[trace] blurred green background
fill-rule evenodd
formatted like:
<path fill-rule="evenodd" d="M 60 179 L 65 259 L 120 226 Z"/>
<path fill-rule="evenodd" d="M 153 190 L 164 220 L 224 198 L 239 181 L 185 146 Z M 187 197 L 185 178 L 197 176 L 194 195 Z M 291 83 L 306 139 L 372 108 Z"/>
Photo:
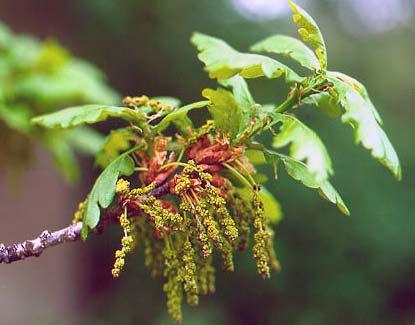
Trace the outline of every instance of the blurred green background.
<path fill-rule="evenodd" d="M 344 72 L 363 82 L 385 121 L 385 129 L 399 154 L 403 167 L 403 181 L 399 183 L 361 148 L 354 145 L 350 129 L 308 107 L 301 112 L 307 124 L 319 133 L 331 153 L 336 174 L 333 181 L 351 210 L 352 216 L 347 218 L 313 192 L 295 183 L 284 174 L 276 181 L 270 180 L 267 185 L 283 205 L 285 218 L 277 227 L 276 247 L 283 269 L 264 282 L 257 274 L 248 252 L 238 255 L 234 274 L 218 273 L 217 293 L 201 300 L 200 307 L 184 309 L 184 324 L 415 324 L 415 201 L 414 197 L 415 181 L 415 109 L 415 3 L 411 0 L 358 1 L 306 0 L 297 2 L 312 14 L 319 24 L 327 43 L 330 69 Z M 0 3 L 0 18 L 16 31 L 57 39 L 79 56 L 93 62 L 107 73 L 111 86 L 124 95 L 171 95 L 188 102 L 199 99 L 202 88 L 214 85 L 203 71 L 189 40 L 192 31 L 198 31 L 225 39 L 238 50 L 245 50 L 255 42 L 274 33 L 284 33 L 295 36 L 296 29 L 291 21 L 286 2 L 281 0 L 229 0 L 207 1 L 72 0 L 68 1 L 17 1 Z M 83 246 L 82 280 L 79 284 L 78 310 L 81 324 L 169 324 L 160 283 L 153 280 L 144 268 L 142 253 L 129 259 L 124 275 L 118 280 L 112 280 L 110 273 L 113 253 L 118 244 L 119 233 L 115 228 L 113 233 L 93 238 Z M 257 100 L 263 102 L 280 100 L 287 92 L 282 82 L 251 81 L 250 85 Z M 79 190 L 80 200 L 91 186 L 93 161 L 84 161 L 85 170 L 91 170 L 91 174 Z"/>

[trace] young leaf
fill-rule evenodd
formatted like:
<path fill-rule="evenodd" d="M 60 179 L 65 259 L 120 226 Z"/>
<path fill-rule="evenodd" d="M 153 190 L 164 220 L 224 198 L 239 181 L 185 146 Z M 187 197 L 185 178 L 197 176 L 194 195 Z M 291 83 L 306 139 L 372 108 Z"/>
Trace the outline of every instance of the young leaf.
<path fill-rule="evenodd" d="M 371 151 L 372 156 L 389 169 L 399 181 L 401 178 L 401 169 L 399 159 L 394 149 L 387 136 L 378 123 L 371 106 L 353 86 L 337 78 L 328 76 L 328 80 L 334 84 L 338 101 L 345 111 L 341 119 L 343 123 L 351 125 L 354 129 L 355 139 L 356 143 L 361 143 L 367 149 Z"/>
<path fill-rule="evenodd" d="M 289 5 L 294 12 L 293 16 L 293 20 L 299 28 L 298 32 L 303 40 L 307 43 L 314 49 L 322 69 L 326 71 L 327 65 L 327 56 L 325 44 L 324 40 L 317 24 L 311 16 L 302 8 L 291 1 L 289 1 Z"/>
<path fill-rule="evenodd" d="M 262 151 L 253 149 L 249 149 L 244 152 L 244 156 L 247 157 L 251 164 L 252 163 L 254 165 L 262 165 L 267 164 L 267 160 L 266 160 Z"/>
<path fill-rule="evenodd" d="M 138 149 L 140 147 L 134 147 L 134 148 L 124 153 L 111 162 L 102 173 L 98 177 L 87 199 L 87 204 L 84 215 L 82 233 L 82 238 L 86 240 L 88 233 L 88 229 L 94 229 L 100 220 L 100 207 L 105 209 L 110 205 L 115 195 L 115 189 L 117 180 L 120 175 L 130 176 L 134 171 L 134 160 L 128 155 L 132 152 Z"/>
<path fill-rule="evenodd" d="M 319 61 L 313 51 L 309 48 L 301 41 L 291 37 L 283 35 L 276 35 L 269 37 L 264 40 L 257 43 L 252 46 L 251 50 L 255 52 L 260 52 L 273 53 L 285 56 L 290 58 L 296 61 L 306 68 L 315 71 L 320 70 L 320 65 Z"/>
<path fill-rule="evenodd" d="M 130 129 L 122 128 L 111 131 L 111 132 L 107 137 L 96 157 L 96 163 L 99 167 L 104 168 L 106 167 L 123 152 L 130 148 L 130 140 L 134 137 L 134 133 Z"/>
<path fill-rule="evenodd" d="M 216 128 L 225 132 L 228 133 L 231 139 L 235 138 L 238 134 L 241 127 L 242 119 L 242 113 L 241 109 L 237 103 L 234 96 L 228 91 L 221 88 L 216 89 L 218 90 L 208 89 L 204 89 L 202 92 L 203 97 L 209 99 L 211 103 L 208 105 L 208 109 L 213 118 Z"/>
<path fill-rule="evenodd" d="M 314 105 L 322 111 L 324 112 L 331 117 L 337 117 L 341 114 L 342 110 L 336 98 L 330 95 L 330 93 L 326 92 L 322 92 L 320 93 L 314 94 L 301 100 L 301 103 L 306 104 Z"/>
<path fill-rule="evenodd" d="M 331 160 L 327 151 L 327 150 L 317 134 L 292 115 L 282 114 L 275 114 L 274 121 L 272 122 L 281 122 L 282 124 L 279 132 L 273 139 L 273 148 L 281 148 L 287 145 L 290 145 L 290 156 L 297 160 L 304 161 L 311 172 L 316 174 L 317 181 L 322 181 L 327 179 L 333 173 Z"/>
<path fill-rule="evenodd" d="M 284 74 L 287 83 L 300 82 L 305 78 L 299 76 L 292 70 L 283 64 L 271 58 L 265 56 L 254 54 L 247 54 L 238 52 L 222 40 L 199 33 L 194 33 L 190 41 L 197 47 L 199 53 L 198 57 L 205 65 L 205 69 L 209 74 L 209 78 L 224 79 L 228 79 L 237 74 L 245 78 L 255 78 L 263 76 L 270 78 L 277 78 Z"/>
<path fill-rule="evenodd" d="M 264 150 L 264 156 L 267 161 L 275 166 L 277 166 L 280 161 L 282 162 L 288 174 L 294 179 L 300 181 L 304 185 L 308 187 L 317 189 L 322 197 L 334 204 L 336 204 L 340 211 L 346 215 L 349 215 L 350 213 L 347 207 L 339 194 L 327 180 L 321 181 L 317 180 L 314 173 L 312 173 L 304 163 L 288 156 L 272 151 L 268 150 Z"/>
<path fill-rule="evenodd" d="M 255 102 L 250 92 L 247 84 L 245 80 L 241 77 L 237 75 L 227 80 L 223 80 L 219 83 L 224 86 L 232 89 L 233 94 L 234 98 L 238 105 L 242 113 L 241 129 L 239 130 L 239 134 L 242 134 L 250 125 L 251 118 L 256 114 L 254 108 Z"/>
<path fill-rule="evenodd" d="M 145 115 L 140 112 L 127 107 L 106 106 L 100 105 L 86 105 L 82 106 L 79 106 L 67 108 L 54 113 L 47 114 L 36 117 L 32 119 L 32 123 L 48 128 L 69 128 L 84 124 L 91 124 L 103 121 L 111 117 L 115 117 L 123 119 L 129 122 L 136 123 L 146 120 Z"/>
<path fill-rule="evenodd" d="M 330 71 L 328 73 L 329 76 L 334 77 L 347 83 L 351 85 L 355 90 L 359 92 L 366 102 L 367 106 L 372 112 L 375 118 L 380 125 L 384 124 L 377 110 L 372 102 L 364 85 L 355 79 L 347 75 L 340 72 L 336 72 Z"/>
<path fill-rule="evenodd" d="M 181 104 L 181 100 L 177 98 L 168 96 L 159 96 L 151 98 L 159 102 L 164 104 L 168 104 L 175 107 L 179 107 Z"/>
<path fill-rule="evenodd" d="M 209 103 L 209 101 L 200 101 L 176 109 L 171 112 L 162 119 L 158 124 L 154 126 L 153 131 L 155 133 L 161 132 L 169 126 L 171 122 L 175 123 L 178 128 L 183 129 L 188 125 L 192 125 L 191 120 L 187 117 L 187 113 L 191 110 L 198 108 L 206 107 Z"/>

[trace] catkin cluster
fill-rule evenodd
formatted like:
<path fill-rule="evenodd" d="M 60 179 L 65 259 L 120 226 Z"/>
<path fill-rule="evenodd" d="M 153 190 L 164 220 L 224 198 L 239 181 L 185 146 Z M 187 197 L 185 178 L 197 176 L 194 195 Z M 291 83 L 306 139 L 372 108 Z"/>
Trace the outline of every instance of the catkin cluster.
<path fill-rule="evenodd" d="M 131 252 L 134 240 L 142 242 L 145 256 L 145 264 L 153 277 L 164 277 L 163 289 L 166 295 L 168 312 L 177 323 L 182 319 L 181 308 L 183 300 L 192 305 L 198 305 L 200 295 L 205 295 L 215 291 L 215 268 L 213 264 L 214 251 L 221 259 L 222 268 L 227 271 L 234 271 L 234 252 L 247 248 L 252 228 L 254 232 L 253 255 L 256 261 L 258 271 L 264 278 L 270 276 L 270 270 L 279 268 L 272 245 L 273 233 L 268 226 L 258 189 L 252 188 L 252 202 L 241 199 L 237 188 L 229 180 L 221 189 L 213 184 L 213 175 L 192 160 L 188 160 L 172 177 L 169 186 L 169 193 L 159 198 L 154 195 L 157 186 L 153 183 L 141 188 L 131 188 L 130 182 L 120 178 L 115 186 L 120 206 L 126 210 L 120 217 L 120 224 L 124 233 L 121 248 L 116 251 L 116 259 L 112 273 L 116 278 L 124 266 L 126 253 Z M 131 220 L 134 220 L 133 228 Z"/>

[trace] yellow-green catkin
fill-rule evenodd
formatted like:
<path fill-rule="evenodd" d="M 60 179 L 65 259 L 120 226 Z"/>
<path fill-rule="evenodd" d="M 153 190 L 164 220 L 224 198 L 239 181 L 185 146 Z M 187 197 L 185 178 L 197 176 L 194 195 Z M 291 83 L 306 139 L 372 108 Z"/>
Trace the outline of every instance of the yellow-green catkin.
<path fill-rule="evenodd" d="M 188 142 L 188 143 L 192 143 L 196 141 L 201 137 L 212 132 L 215 128 L 215 125 L 213 120 L 208 120 L 205 124 L 200 127 L 196 132 L 189 137 Z"/>
<path fill-rule="evenodd" d="M 171 243 L 169 243 L 170 237 L 166 236 L 165 239 L 165 246 L 163 251 L 163 255 L 165 260 L 165 266 L 163 274 L 167 278 L 167 282 L 164 284 L 163 289 L 166 294 L 167 300 L 167 306 L 169 314 L 176 323 L 180 323 L 182 319 L 182 315 L 181 306 L 183 298 L 183 292 L 182 281 L 181 277 L 179 273 L 180 266 L 175 249 Z"/>
<path fill-rule="evenodd" d="M 206 229 L 197 215 L 194 215 L 195 219 L 190 223 L 193 224 L 193 235 L 197 240 L 199 244 L 200 248 L 200 255 L 205 258 L 206 258 L 212 254 L 212 244 L 210 238 Z M 181 211 L 192 214 L 194 211 L 194 207 L 184 198 L 180 203 L 179 207 Z"/>
<path fill-rule="evenodd" d="M 120 180 L 119 178 L 116 184 L 116 188 L 115 192 L 119 195 L 124 196 L 128 195 L 128 194 L 130 190 L 130 185 L 129 181 L 126 180 L 121 178 Z"/>
<path fill-rule="evenodd" d="M 191 176 L 193 177 L 195 172 L 196 173 L 197 173 L 199 179 L 203 181 L 211 182 L 212 180 L 212 175 L 204 171 L 202 166 L 196 164 L 194 160 L 188 160 L 186 165 L 183 169 L 182 173 L 185 175 Z"/>
<path fill-rule="evenodd" d="M 219 221 L 221 225 L 224 230 L 224 233 L 227 239 L 232 242 L 236 241 L 238 238 L 238 230 L 236 226 L 235 222 L 230 214 L 227 209 L 225 199 L 221 196 L 219 192 L 216 188 L 212 186 L 208 186 L 206 190 L 207 198 L 207 202 L 214 207 L 216 212 L 219 217 Z"/>
<path fill-rule="evenodd" d="M 227 271 L 232 272 L 234 271 L 233 250 L 232 246 L 227 239 L 222 236 L 221 235 L 220 240 L 216 246 L 221 256 L 223 268 Z"/>
<path fill-rule="evenodd" d="M 171 227 L 174 230 L 178 230 L 182 228 L 184 219 L 181 215 L 177 213 L 173 213 L 167 209 L 162 207 L 160 201 L 153 196 L 149 196 L 141 201 L 140 206 L 144 213 L 150 216 L 153 220 L 155 229 L 158 230 L 162 229 L 167 226 Z"/>
<path fill-rule="evenodd" d="M 264 278 L 270 278 L 269 255 L 269 251 L 268 251 L 270 236 L 269 232 L 265 229 L 265 221 L 263 204 L 261 200 L 257 191 L 254 191 L 253 195 L 254 217 L 254 221 L 253 223 L 256 230 L 254 236 L 253 255 L 256 261 L 258 273 Z"/>
<path fill-rule="evenodd" d="M 112 272 L 113 277 L 119 277 L 120 274 L 125 264 L 125 256 L 132 251 L 134 242 L 133 236 L 132 238 L 131 233 L 131 227 L 130 222 L 127 217 L 126 213 L 123 213 L 119 219 L 121 227 L 124 231 L 124 235 L 121 241 L 121 249 L 115 252 L 115 257 L 116 259 L 113 267 Z"/>
<path fill-rule="evenodd" d="M 200 257 L 197 259 L 198 275 L 197 282 L 198 280 L 199 293 L 203 295 L 207 295 L 207 294 L 215 292 L 215 269 L 212 264 L 212 256 L 207 257 L 209 258 L 204 258 Z"/>
<path fill-rule="evenodd" d="M 251 230 L 250 226 L 252 221 L 252 217 L 254 214 L 251 207 L 241 198 L 239 194 L 233 192 L 231 196 L 230 194 L 230 199 L 234 214 L 235 214 L 235 218 L 238 229 L 239 235 L 239 239 L 237 245 L 240 251 L 245 250 L 249 243 L 249 239 Z"/>
<path fill-rule="evenodd" d="M 274 241 L 274 231 L 268 227 L 266 227 L 266 229 L 270 235 L 269 238 L 267 247 L 269 258 L 269 262 L 271 267 L 273 271 L 278 272 L 281 270 L 281 267 L 276 255 L 273 243 Z"/>
<path fill-rule="evenodd" d="M 197 271 L 195 261 L 195 252 L 193 247 L 191 243 L 187 237 L 183 245 L 182 252 L 182 261 L 183 265 L 182 270 L 182 276 L 184 284 L 184 291 L 185 291 L 188 304 L 193 305 L 197 305 L 199 301 L 199 296 L 198 298 L 199 290 L 197 280 Z"/>
<path fill-rule="evenodd" d="M 212 244 L 206 231 L 206 230 L 203 225 L 199 222 L 197 222 L 196 225 L 195 233 L 200 245 L 200 253 L 203 258 L 206 258 L 212 254 Z"/>
<path fill-rule="evenodd" d="M 139 243 L 139 227 L 140 229 L 139 220 L 137 219 L 130 219 L 131 224 L 130 225 L 130 233 L 132 237 L 133 241 L 131 247 L 132 245 L 132 250 L 136 251 L 137 248 Z"/>
<path fill-rule="evenodd" d="M 219 241 L 219 231 L 218 226 L 216 221 L 213 217 L 206 204 L 203 200 L 196 205 L 192 208 L 191 213 L 201 221 L 205 229 L 210 240 L 217 242 Z"/>
<path fill-rule="evenodd" d="M 138 199 L 142 196 L 148 194 L 156 187 L 156 183 L 154 182 L 146 186 L 141 188 L 135 188 L 130 191 L 129 193 L 129 197 Z"/>
<path fill-rule="evenodd" d="M 79 203 L 77 211 L 75 212 L 72 220 L 72 224 L 75 224 L 83 220 L 84 215 L 87 204 L 87 199 L 80 203 Z"/>
<path fill-rule="evenodd" d="M 174 193 L 179 196 L 183 195 L 185 193 L 190 189 L 191 185 L 191 181 L 189 175 L 185 174 L 179 174 L 175 176 L 175 180 Z"/>
<path fill-rule="evenodd" d="M 143 96 L 136 97 L 132 97 L 128 96 L 123 99 L 123 104 L 130 106 L 136 107 L 149 106 L 155 111 L 163 110 L 168 109 L 173 109 L 174 107 L 173 105 L 166 103 L 162 103 L 154 99 L 151 99 L 147 96 L 143 95 Z"/>
<path fill-rule="evenodd" d="M 162 275 L 164 266 L 163 251 L 163 241 L 155 239 L 153 235 L 151 227 L 147 227 L 143 232 L 142 236 L 144 247 L 145 265 L 150 271 L 152 277 L 154 278 L 158 277 Z"/>

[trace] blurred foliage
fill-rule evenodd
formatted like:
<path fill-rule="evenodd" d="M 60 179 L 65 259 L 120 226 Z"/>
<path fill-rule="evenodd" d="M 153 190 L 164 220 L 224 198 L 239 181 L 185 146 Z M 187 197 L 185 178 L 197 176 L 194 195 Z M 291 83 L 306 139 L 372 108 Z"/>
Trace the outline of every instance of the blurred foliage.
<path fill-rule="evenodd" d="M 277 248 L 283 269 L 270 280 L 264 281 L 258 278 L 247 253 L 237 259 L 235 275 L 218 272 L 218 286 L 221 290 L 201 303 L 197 309 L 186 309 L 184 314 L 188 324 L 413 324 L 415 320 L 415 238 L 414 216 L 415 159 L 413 127 L 415 94 L 413 90 L 415 82 L 413 63 L 415 55 L 415 28 L 403 26 L 380 34 L 371 34 L 362 29 L 358 35 L 352 35 L 342 28 L 338 11 L 342 1 L 315 0 L 307 2 L 306 7 L 320 23 L 330 54 L 330 66 L 337 70 L 346 71 L 365 83 L 386 124 L 385 128 L 396 148 L 403 166 L 403 181 L 398 183 L 375 162 L 370 160 L 361 148 L 353 146 L 350 140 L 351 131 L 344 127 L 328 123 L 311 109 L 302 113 L 308 125 L 317 130 L 332 154 L 336 174 L 334 180 L 349 205 L 352 215 L 346 218 L 284 175 L 272 186 L 267 186 L 284 206 L 284 219 L 277 229 Z M 201 89 L 208 82 L 195 56 L 195 50 L 187 44 L 192 31 L 200 31 L 226 39 L 238 49 L 245 49 L 257 39 L 272 33 L 286 33 L 293 30 L 288 19 L 256 22 L 240 18 L 227 1 L 161 1 L 148 1 L 78 0 L 71 3 L 74 32 L 66 35 L 84 57 L 92 59 L 106 71 L 116 87 L 126 94 L 170 94 L 186 101 L 197 99 Z M 132 259 L 125 276 L 116 281 L 111 279 L 112 254 L 120 235 L 116 233 L 113 241 L 105 242 L 101 237 L 91 238 L 98 249 L 89 252 L 90 267 L 85 272 L 85 287 L 90 289 L 89 301 L 83 305 L 83 323 L 110 324 L 168 324 L 160 290 L 143 267 L 143 256 Z M 275 100 L 274 88 L 264 81 L 250 85 L 260 101 Z M 342 21 L 349 21 L 348 12 L 342 12 Z M 21 10 L 25 17 L 31 13 Z M 269 176 L 272 171 L 264 170 Z"/>
<path fill-rule="evenodd" d="M 94 66 L 71 56 L 67 50 L 52 40 L 41 42 L 30 36 L 13 34 L 5 25 L 0 23 L 0 169 L 11 168 L 15 171 L 27 167 L 32 155 L 34 142 L 41 142 L 51 153 L 61 171 L 68 181 L 73 181 L 80 177 L 76 159 L 73 151 L 75 148 L 86 153 L 94 153 L 102 141 L 101 136 L 92 129 L 86 128 L 65 132 L 40 130 L 30 124 L 30 119 L 36 115 L 56 110 L 67 105 L 93 102 L 108 103 L 115 103 L 119 96 L 104 83 L 104 75 Z M 86 138 L 89 138 L 88 144 L 84 143 Z"/>

